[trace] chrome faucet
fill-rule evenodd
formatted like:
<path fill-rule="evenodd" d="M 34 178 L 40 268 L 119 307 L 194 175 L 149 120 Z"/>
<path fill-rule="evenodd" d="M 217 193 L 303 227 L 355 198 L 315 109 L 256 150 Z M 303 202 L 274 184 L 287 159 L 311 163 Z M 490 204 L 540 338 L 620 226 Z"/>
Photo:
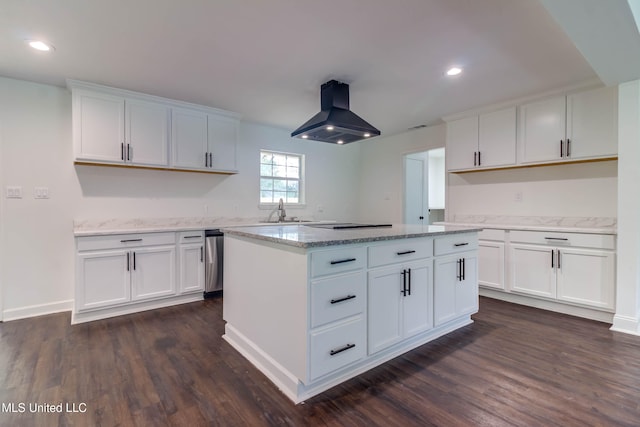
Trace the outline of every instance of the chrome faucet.
<path fill-rule="evenodd" d="M 278 222 L 285 222 L 286 212 L 284 208 L 284 203 L 282 198 L 280 198 L 279 201 L 277 211 L 278 209 Z"/>

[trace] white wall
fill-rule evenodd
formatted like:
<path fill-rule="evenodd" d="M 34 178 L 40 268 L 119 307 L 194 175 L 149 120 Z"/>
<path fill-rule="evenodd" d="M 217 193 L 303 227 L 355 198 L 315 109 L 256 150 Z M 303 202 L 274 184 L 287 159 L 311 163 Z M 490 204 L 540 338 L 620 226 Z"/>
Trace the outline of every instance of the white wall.
<path fill-rule="evenodd" d="M 322 219 L 351 219 L 356 217 L 360 148 L 357 143 L 344 146 L 291 139 L 287 130 L 249 123 L 241 124 L 238 152 L 238 174 L 233 176 L 73 165 L 71 129 L 71 95 L 66 89 L 0 77 L 0 117 L 1 129 L 0 184 L 23 186 L 23 199 L 4 199 L 0 235 L 0 282 L 3 286 L 5 320 L 71 308 L 74 280 L 74 254 L 73 219 L 131 218 L 138 217 L 156 218 L 182 216 L 193 217 L 209 216 L 222 217 L 267 217 L 268 211 L 258 209 L 258 153 L 261 148 L 306 154 L 307 208 L 302 210 L 288 209 L 288 216 L 312 216 Z M 50 200 L 34 200 L 33 193 L 34 186 L 47 186 L 50 190 Z"/>
<path fill-rule="evenodd" d="M 453 220 L 455 215 L 464 214 L 526 216 L 608 217 L 617 217 L 617 161 L 539 167 L 460 174 L 448 174 L 447 214 L 448 220 Z M 522 201 L 516 201 L 516 193 L 522 194 Z"/>
<path fill-rule="evenodd" d="M 403 156 L 407 154 L 445 146 L 445 125 L 437 125 L 386 137 L 361 142 L 361 164 L 359 210 L 359 218 L 364 221 L 399 223 L 403 223 L 403 183 L 404 179 Z"/>

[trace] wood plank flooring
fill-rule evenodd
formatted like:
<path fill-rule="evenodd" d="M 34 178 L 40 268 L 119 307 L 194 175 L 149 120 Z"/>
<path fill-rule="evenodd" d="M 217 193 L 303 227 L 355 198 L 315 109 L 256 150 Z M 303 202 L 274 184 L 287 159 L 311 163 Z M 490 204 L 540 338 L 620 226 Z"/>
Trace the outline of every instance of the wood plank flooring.
<path fill-rule="evenodd" d="M 223 333 L 222 298 L 73 326 L 68 313 L 0 323 L 0 426 L 13 426 L 407 426 L 640 426 L 640 338 L 608 331 L 609 325 L 481 297 L 480 310 L 473 324 L 412 351 L 297 406 L 292 404 L 273 384 L 220 338 Z M 87 412 L 31 413 L 29 404 L 74 404 Z M 20 403 L 25 403 L 25 412 L 9 412 L 11 403 L 17 411 Z"/>

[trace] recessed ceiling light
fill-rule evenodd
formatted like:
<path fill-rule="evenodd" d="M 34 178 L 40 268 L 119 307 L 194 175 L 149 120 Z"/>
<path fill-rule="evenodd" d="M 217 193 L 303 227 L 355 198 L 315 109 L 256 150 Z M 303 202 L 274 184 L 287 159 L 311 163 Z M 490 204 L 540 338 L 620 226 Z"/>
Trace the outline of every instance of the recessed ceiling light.
<path fill-rule="evenodd" d="M 38 40 L 28 40 L 27 43 L 33 48 L 40 51 L 52 51 L 56 49 L 52 45 L 42 41 Z"/>
<path fill-rule="evenodd" d="M 337 144 L 342 144 L 345 142 L 343 140 L 339 140 L 338 139 Z"/>
<path fill-rule="evenodd" d="M 452 67 L 445 73 L 449 76 L 454 76 L 459 75 L 462 71 L 462 69 L 457 67 Z"/>
<path fill-rule="evenodd" d="M 303 134 L 301 138 L 304 139 L 308 139 L 308 135 L 305 134 L 304 136 Z"/>
<path fill-rule="evenodd" d="M 366 137 L 370 137 L 370 133 L 364 133 L 364 135 L 362 136 Z"/>
<path fill-rule="evenodd" d="M 330 125 L 329 125 L 325 128 L 330 131 L 334 129 L 334 126 Z"/>

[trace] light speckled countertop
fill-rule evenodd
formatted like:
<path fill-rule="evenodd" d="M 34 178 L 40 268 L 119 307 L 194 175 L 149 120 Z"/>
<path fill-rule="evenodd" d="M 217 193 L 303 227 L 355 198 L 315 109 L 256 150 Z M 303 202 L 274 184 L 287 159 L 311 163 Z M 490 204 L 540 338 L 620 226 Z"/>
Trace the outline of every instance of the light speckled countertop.
<path fill-rule="evenodd" d="M 606 234 L 617 235 L 617 219 L 609 217 L 564 217 L 542 216 L 512 216 L 490 215 L 456 215 L 452 221 L 437 223 L 442 225 L 477 227 L 488 229 L 565 232 L 599 234 Z"/>
<path fill-rule="evenodd" d="M 385 227 L 350 229 L 329 229 L 309 227 L 304 225 L 288 226 L 281 226 L 275 225 L 252 227 L 236 227 L 222 228 L 225 234 L 252 238 L 302 248 L 318 247 L 379 241 L 421 237 L 480 231 L 482 227 L 472 227 L 433 225 L 429 226 L 400 224 L 393 224 L 392 227 Z"/>

